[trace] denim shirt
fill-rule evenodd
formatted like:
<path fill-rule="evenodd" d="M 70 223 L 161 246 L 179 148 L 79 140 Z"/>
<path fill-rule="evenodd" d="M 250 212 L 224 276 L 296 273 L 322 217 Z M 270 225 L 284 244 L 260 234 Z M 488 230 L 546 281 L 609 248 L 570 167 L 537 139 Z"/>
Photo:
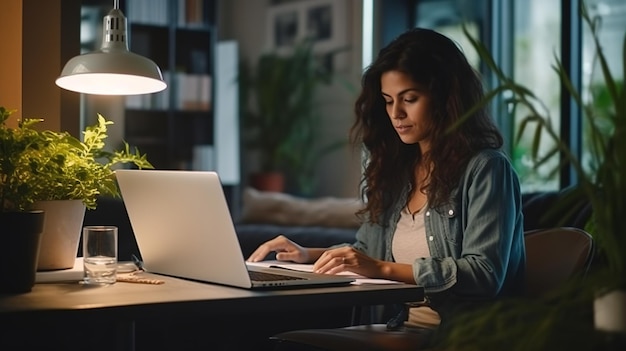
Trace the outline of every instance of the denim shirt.
<path fill-rule="evenodd" d="M 470 160 L 457 188 L 453 192 L 448 204 L 435 208 L 427 207 L 425 211 L 425 235 L 432 257 L 418 258 L 413 263 L 413 274 L 417 285 L 424 287 L 426 295 L 445 304 L 450 300 L 481 301 L 522 293 L 525 270 L 525 251 L 523 233 L 523 217 L 521 209 L 521 196 L 518 177 L 507 157 L 500 151 L 488 149 L 480 152 Z M 409 189 L 408 185 L 392 206 L 386 211 L 382 225 L 365 222 L 358 230 L 354 247 L 374 258 L 394 262 L 391 247 L 393 238 L 402 208 L 406 205 Z"/>

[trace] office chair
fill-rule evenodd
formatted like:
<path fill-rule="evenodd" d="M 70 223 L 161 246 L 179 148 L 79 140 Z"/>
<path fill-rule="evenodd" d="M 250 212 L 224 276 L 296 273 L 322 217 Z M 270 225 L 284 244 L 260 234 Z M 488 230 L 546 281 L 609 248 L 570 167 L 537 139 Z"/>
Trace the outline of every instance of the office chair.
<path fill-rule="evenodd" d="M 525 233 L 525 241 L 527 264 L 526 272 L 525 295 L 531 298 L 543 295 L 557 288 L 570 278 L 578 274 L 584 274 L 588 271 L 593 257 L 594 247 L 591 235 L 581 229 L 573 227 L 560 227 L 556 228 L 532 230 Z"/>
<path fill-rule="evenodd" d="M 590 266 L 594 250 L 592 237 L 586 231 L 572 227 L 560 227 L 556 228 L 533 230 L 525 233 L 526 258 L 526 282 L 524 295 L 531 298 L 541 296 L 555 289 L 572 277 L 578 274 L 585 274 Z M 371 324 L 329 329 L 308 329 L 283 332 L 270 338 L 275 346 L 275 350 L 308 351 L 360 350 L 365 351 L 414 351 L 427 349 L 434 330 L 411 328 L 405 328 L 396 331 L 388 330 L 385 324 Z"/>

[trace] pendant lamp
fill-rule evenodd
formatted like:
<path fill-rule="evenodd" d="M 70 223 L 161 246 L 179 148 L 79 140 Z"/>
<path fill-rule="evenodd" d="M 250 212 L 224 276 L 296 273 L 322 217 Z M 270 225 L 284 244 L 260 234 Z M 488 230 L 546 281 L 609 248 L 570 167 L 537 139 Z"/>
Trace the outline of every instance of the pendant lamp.
<path fill-rule="evenodd" d="M 67 62 L 56 82 L 59 87 L 80 93 L 102 95 L 133 95 L 154 93 L 164 90 L 167 86 L 163 79 L 160 69 L 153 61 L 140 55 L 130 52 L 127 40 L 127 19 L 119 8 L 119 0 L 114 0 L 114 7 L 103 19 L 104 28 L 102 46 L 98 51 L 81 55 L 74 57 Z"/>

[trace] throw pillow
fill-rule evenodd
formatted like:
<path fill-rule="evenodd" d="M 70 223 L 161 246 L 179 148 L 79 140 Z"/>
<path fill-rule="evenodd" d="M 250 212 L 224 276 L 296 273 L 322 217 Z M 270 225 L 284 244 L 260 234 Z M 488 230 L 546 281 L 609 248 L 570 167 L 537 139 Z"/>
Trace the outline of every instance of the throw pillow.
<path fill-rule="evenodd" d="M 241 221 L 245 223 L 261 223 L 291 226 L 318 226 L 340 228 L 356 228 L 361 224 L 355 214 L 364 204 L 357 198 L 346 198 L 326 197 L 307 199 L 284 193 L 260 191 L 252 188 L 245 188 L 243 196 L 243 207 Z"/>

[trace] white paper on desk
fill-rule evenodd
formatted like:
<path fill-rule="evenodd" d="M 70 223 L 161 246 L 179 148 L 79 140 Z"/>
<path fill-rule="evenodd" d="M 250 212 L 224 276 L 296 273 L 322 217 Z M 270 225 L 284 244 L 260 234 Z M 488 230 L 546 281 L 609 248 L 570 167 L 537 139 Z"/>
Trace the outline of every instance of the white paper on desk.
<path fill-rule="evenodd" d="M 308 272 L 313 272 L 313 264 L 309 264 L 287 263 L 283 261 L 269 260 L 271 261 L 251 262 L 246 263 L 250 265 L 255 265 L 263 267 L 278 267 L 297 271 Z M 345 271 L 336 274 L 339 275 L 349 276 L 355 278 L 355 280 L 352 284 L 356 285 L 367 284 L 400 284 L 401 282 L 391 280 L 381 279 L 373 279 L 362 276 L 352 272 Z"/>
<path fill-rule="evenodd" d="M 35 282 L 38 283 L 67 282 L 65 281 L 79 281 L 83 279 L 83 257 L 79 257 L 75 259 L 75 263 L 73 267 L 66 269 L 47 271 L 40 271 L 36 272 Z"/>

